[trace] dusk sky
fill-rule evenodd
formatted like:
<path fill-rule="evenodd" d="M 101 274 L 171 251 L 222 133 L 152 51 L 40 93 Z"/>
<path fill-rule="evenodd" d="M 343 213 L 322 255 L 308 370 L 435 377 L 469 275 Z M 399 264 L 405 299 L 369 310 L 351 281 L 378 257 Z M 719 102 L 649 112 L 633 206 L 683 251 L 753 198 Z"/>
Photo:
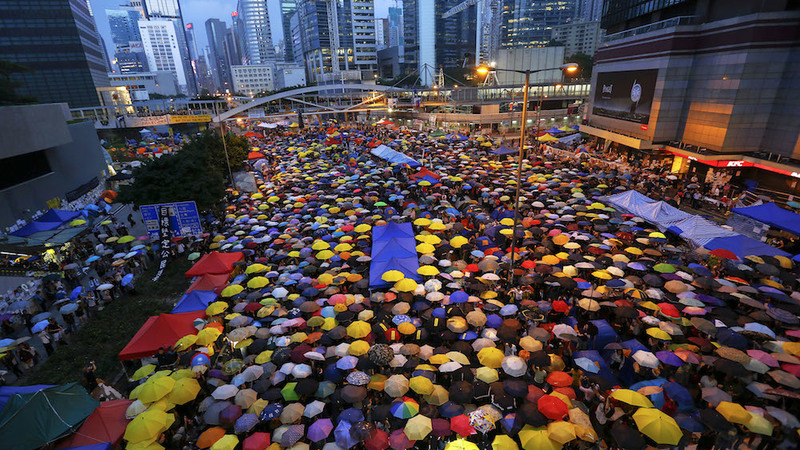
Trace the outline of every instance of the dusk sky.
<path fill-rule="evenodd" d="M 230 13 L 236 9 L 237 0 L 180 0 L 185 23 L 194 23 L 198 47 L 201 51 L 207 44 L 204 22 L 210 18 L 216 18 L 224 20 L 230 25 Z M 113 49 L 108 23 L 105 13 L 105 9 L 114 9 L 121 3 L 128 3 L 124 0 L 90 0 L 99 31 L 106 43 L 107 49 Z M 279 0 L 270 0 L 270 18 L 273 40 L 276 44 L 283 38 L 279 5 Z M 394 0 L 375 0 L 375 11 L 376 17 L 388 17 L 388 6 L 395 4 Z M 109 56 L 113 58 L 113 52 L 109 50 Z"/>

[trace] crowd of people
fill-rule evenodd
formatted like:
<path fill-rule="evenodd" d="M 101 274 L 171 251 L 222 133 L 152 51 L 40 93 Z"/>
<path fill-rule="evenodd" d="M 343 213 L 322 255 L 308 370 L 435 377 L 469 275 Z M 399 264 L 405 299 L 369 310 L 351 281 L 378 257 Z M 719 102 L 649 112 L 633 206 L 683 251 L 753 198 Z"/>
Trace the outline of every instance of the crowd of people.
<path fill-rule="evenodd" d="M 687 448 L 797 448 L 800 387 L 800 301 L 797 266 L 789 258 L 758 255 L 732 256 L 689 247 L 686 243 L 604 203 L 602 197 L 636 187 L 653 193 L 688 182 L 663 177 L 663 172 L 631 169 L 592 159 L 563 157 L 533 149 L 524 162 L 521 201 L 515 228 L 516 159 L 491 156 L 492 140 L 476 136 L 456 143 L 403 129 L 332 125 L 295 130 L 262 130 L 250 141 L 261 157 L 251 160 L 259 192 L 228 191 L 223 215 L 211 227 L 202 253 L 223 252 L 235 259 L 213 292 L 218 296 L 195 322 L 197 330 L 142 363 L 132 376 L 126 448 L 297 449 L 430 449 Z M 374 158 L 369 150 L 383 144 L 424 163 L 423 170 Z"/>

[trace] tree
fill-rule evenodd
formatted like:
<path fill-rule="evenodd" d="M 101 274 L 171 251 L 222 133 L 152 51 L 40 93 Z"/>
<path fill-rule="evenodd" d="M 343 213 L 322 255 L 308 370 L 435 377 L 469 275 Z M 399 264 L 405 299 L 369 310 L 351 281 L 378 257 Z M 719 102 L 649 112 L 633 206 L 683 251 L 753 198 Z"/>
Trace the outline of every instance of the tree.
<path fill-rule="evenodd" d="M 30 71 L 30 69 L 24 66 L 12 62 L 0 60 L 0 105 L 10 105 L 35 103 L 36 99 L 32 97 L 19 95 L 16 92 L 16 88 L 22 85 L 22 84 L 11 79 L 12 75 L 16 73 L 21 73 Z"/>
<path fill-rule="evenodd" d="M 578 52 L 565 59 L 565 63 L 569 63 L 573 62 L 579 64 L 579 71 L 573 76 L 582 78 L 587 80 L 591 79 L 593 64 L 593 57 L 582 52 Z"/>
<path fill-rule="evenodd" d="M 200 209 L 213 209 L 224 195 L 229 180 L 224 148 L 220 134 L 207 131 L 200 136 L 184 144 L 177 153 L 165 155 L 154 159 L 133 171 L 133 184 L 121 187 L 117 201 L 123 203 L 132 203 L 138 206 L 149 204 L 195 200 Z M 226 140 L 232 171 L 242 170 L 247 157 L 249 146 L 245 138 L 226 133 Z"/>

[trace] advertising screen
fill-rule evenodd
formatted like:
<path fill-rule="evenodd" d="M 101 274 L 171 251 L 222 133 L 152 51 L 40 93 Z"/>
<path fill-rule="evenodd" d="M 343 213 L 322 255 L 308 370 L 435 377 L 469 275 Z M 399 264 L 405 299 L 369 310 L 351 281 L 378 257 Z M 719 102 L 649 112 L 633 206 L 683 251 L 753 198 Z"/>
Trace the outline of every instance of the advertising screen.
<path fill-rule="evenodd" d="M 648 124 L 658 72 L 657 69 L 644 70 L 609 72 L 598 73 L 592 113 L 595 115 L 613 118 L 641 124 Z"/>

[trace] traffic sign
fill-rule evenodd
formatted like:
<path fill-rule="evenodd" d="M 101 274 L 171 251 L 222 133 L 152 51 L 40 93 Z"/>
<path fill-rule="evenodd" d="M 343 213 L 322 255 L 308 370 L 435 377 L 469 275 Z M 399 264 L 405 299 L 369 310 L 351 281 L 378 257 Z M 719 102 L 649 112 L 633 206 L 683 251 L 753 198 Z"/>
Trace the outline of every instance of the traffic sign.
<path fill-rule="evenodd" d="M 139 208 L 149 236 L 154 240 L 159 239 L 159 208 L 164 206 L 171 207 L 170 222 L 170 227 L 173 237 L 190 236 L 196 236 L 202 234 L 203 231 L 198 210 L 194 201 L 189 201 L 185 202 L 181 202 L 150 205 L 144 205 Z"/>

